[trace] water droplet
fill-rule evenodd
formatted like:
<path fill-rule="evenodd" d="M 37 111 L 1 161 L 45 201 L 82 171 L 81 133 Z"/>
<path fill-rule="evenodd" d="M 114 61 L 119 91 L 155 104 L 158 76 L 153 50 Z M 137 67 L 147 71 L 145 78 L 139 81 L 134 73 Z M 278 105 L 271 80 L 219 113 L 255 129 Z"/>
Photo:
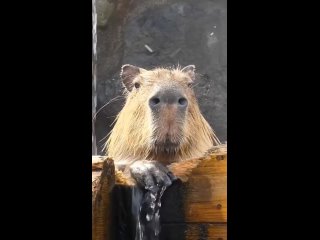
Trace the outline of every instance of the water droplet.
<path fill-rule="evenodd" d="M 146 220 L 149 221 L 151 221 L 153 218 L 153 216 L 149 214 L 146 215 Z"/>

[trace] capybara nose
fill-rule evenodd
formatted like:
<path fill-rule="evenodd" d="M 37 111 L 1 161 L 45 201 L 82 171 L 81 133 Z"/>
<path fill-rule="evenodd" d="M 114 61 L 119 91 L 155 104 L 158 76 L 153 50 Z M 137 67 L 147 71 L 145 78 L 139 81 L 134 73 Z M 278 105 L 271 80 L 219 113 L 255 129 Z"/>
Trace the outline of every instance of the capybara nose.
<path fill-rule="evenodd" d="M 150 98 L 149 103 L 150 108 L 153 110 L 164 105 L 177 105 L 179 109 L 186 109 L 188 102 L 186 98 L 179 92 L 175 90 L 167 89 L 169 90 L 161 90 L 157 92 L 154 96 Z"/>

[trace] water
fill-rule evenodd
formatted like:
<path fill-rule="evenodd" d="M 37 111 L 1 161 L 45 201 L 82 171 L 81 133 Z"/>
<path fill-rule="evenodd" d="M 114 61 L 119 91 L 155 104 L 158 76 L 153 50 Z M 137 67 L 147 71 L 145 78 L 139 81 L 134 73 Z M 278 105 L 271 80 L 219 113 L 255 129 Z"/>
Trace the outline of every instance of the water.
<path fill-rule="evenodd" d="M 92 31 L 92 43 L 93 41 L 92 50 L 92 118 L 93 120 L 96 112 L 97 102 L 96 84 L 97 64 L 97 53 L 96 49 L 97 45 L 97 19 L 96 4 L 96 0 L 92 0 L 92 24 L 93 22 Z M 92 119 L 92 155 L 97 155 L 96 135 L 95 132 L 95 123 Z"/>
<path fill-rule="evenodd" d="M 134 188 L 132 192 L 132 213 L 136 218 L 136 229 L 135 240 L 159 240 L 159 234 L 161 229 L 160 222 L 160 218 L 161 198 L 163 194 L 167 187 L 158 187 L 156 186 L 151 189 L 147 189 L 146 193 L 140 189 Z"/>

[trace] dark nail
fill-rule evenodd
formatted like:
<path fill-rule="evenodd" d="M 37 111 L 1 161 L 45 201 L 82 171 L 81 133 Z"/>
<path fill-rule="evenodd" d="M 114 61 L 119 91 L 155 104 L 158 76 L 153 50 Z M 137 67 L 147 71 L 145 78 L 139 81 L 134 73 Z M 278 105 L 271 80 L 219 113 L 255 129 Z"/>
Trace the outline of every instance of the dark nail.
<path fill-rule="evenodd" d="M 172 181 L 177 180 L 177 178 L 173 173 L 169 171 L 167 175 L 171 178 Z"/>

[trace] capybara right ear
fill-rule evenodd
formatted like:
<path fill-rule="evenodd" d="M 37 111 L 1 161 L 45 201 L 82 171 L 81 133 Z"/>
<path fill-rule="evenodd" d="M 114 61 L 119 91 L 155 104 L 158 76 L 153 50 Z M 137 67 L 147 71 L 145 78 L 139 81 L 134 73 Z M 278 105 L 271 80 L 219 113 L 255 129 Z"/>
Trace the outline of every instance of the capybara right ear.
<path fill-rule="evenodd" d="M 196 71 L 195 65 L 189 65 L 185 67 L 180 71 L 187 73 L 193 82 L 194 80 L 195 82 L 195 69 Z"/>
<path fill-rule="evenodd" d="M 126 64 L 122 66 L 120 74 L 121 79 L 124 85 L 128 91 L 131 91 L 133 87 L 133 81 L 138 74 L 140 74 L 140 68 L 129 64 Z"/>

